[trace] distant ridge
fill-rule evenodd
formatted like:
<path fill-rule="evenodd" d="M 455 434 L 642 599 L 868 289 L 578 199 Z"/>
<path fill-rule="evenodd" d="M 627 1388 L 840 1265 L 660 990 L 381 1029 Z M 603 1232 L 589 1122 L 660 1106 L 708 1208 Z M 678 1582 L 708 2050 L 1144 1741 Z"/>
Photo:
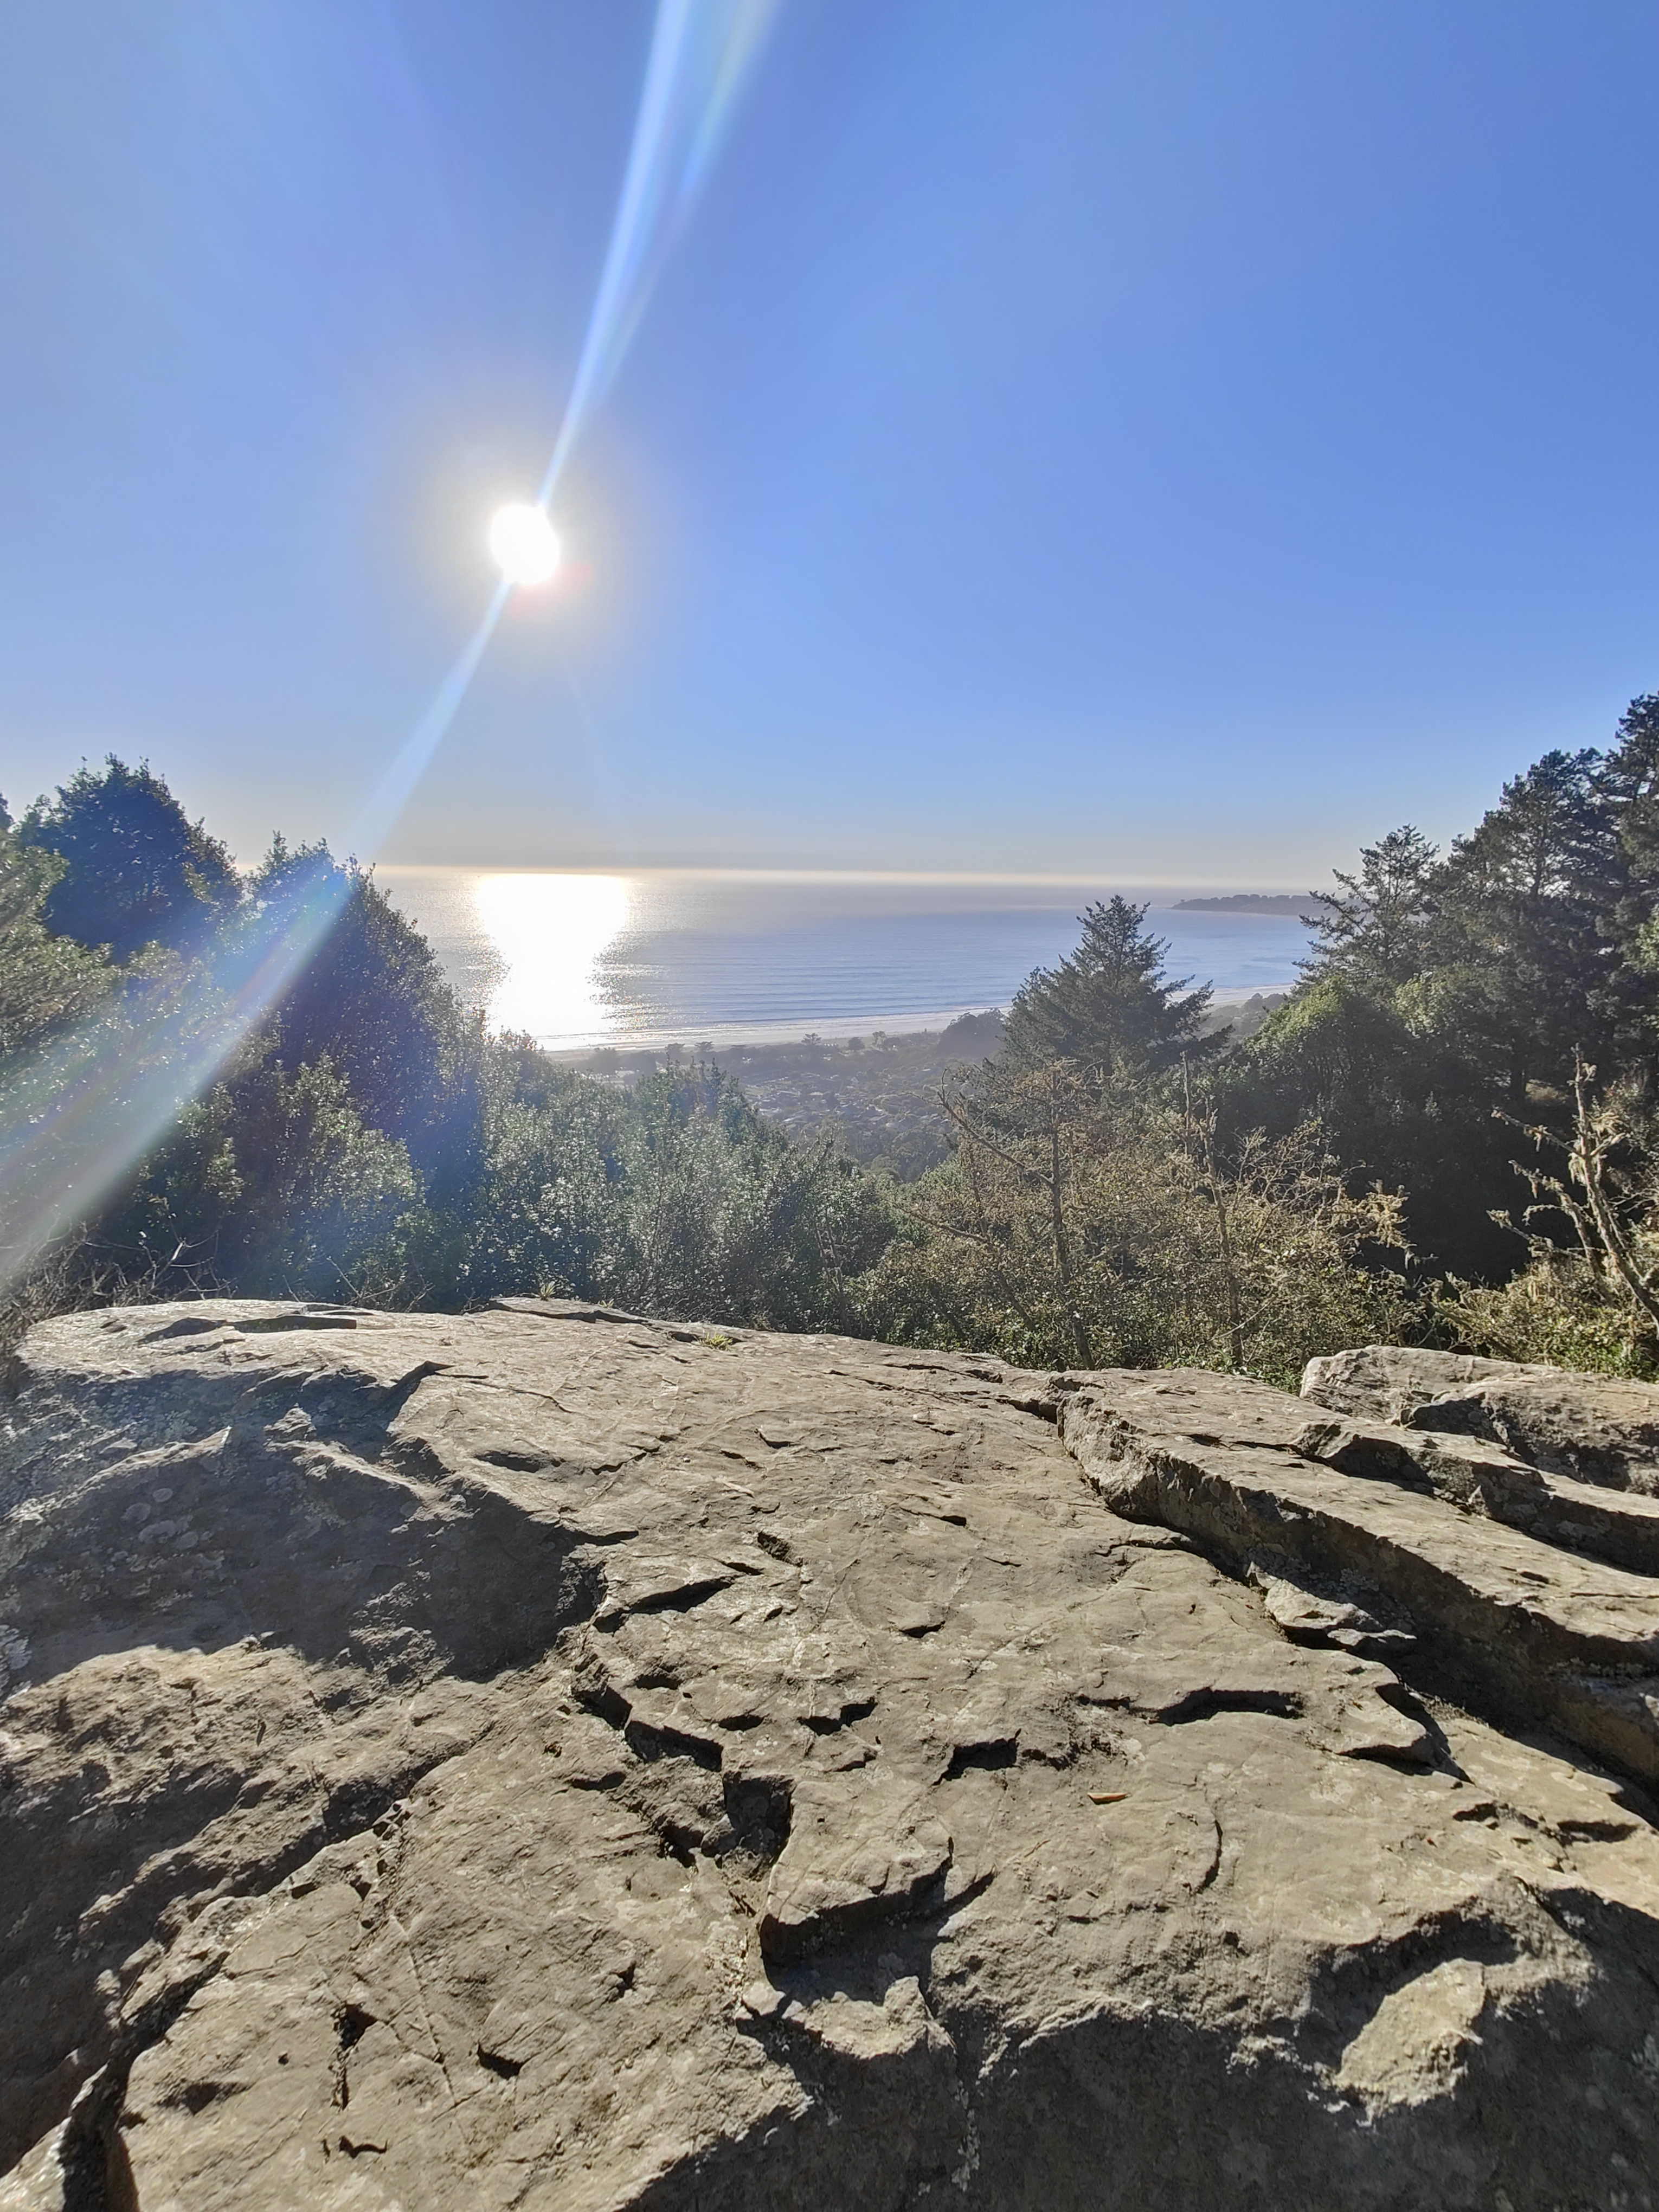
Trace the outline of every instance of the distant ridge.
<path fill-rule="evenodd" d="M 1320 908 L 1328 908 L 1330 902 L 1321 895 L 1310 893 L 1218 895 L 1183 899 L 1174 902 L 1175 910 L 1236 912 L 1290 916 L 1312 922 L 1322 919 Z"/>

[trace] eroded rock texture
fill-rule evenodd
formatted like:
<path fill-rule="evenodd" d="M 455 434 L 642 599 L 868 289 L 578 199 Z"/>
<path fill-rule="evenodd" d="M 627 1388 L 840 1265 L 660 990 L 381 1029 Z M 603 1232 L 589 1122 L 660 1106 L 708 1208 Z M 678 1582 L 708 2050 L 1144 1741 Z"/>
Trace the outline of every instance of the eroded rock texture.
<path fill-rule="evenodd" d="M 6 2007 L 0 2013 L 0 2208 L 460 2209 L 1105 2208 L 1587 2208 L 1651 2212 L 1659 2195 L 1659 1839 L 1651 1821 L 1659 1638 L 1654 1503 L 1494 1442 L 1205 1375 L 1032 1376 L 987 1362 L 850 1342 L 720 1332 L 523 1301 L 474 1317 L 406 1317 L 234 1304 L 134 1310 L 51 1323 L 24 1347 L 0 1460 Z"/>
<path fill-rule="evenodd" d="M 1659 1387 L 1624 1378 L 1412 1348 L 1370 1346 L 1310 1362 L 1302 1394 L 1336 1410 L 1433 1431 L 1467 1435 L 1498 1442 L 1546 1471 L 1659 1497 Z"/>

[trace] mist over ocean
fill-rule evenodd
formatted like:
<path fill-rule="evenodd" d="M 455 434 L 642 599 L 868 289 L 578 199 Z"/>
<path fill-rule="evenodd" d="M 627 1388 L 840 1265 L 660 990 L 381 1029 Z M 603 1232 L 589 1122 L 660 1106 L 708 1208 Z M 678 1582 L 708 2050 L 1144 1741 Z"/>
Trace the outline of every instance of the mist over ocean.
<path fill-rule="evenodd" d="M 1290 987 L 1310 933 L 1291 917 L 1176 910 L 1182 891 L 1042 880 L 668 870 L 606 872 L 383 866 L 376 880 L 426 935 L 465 1000 L 485 1006 L 492 1028 L 526 1032 L 552 1048 L 732 1042 L 817 1031 L 827 1036 L 921 1027 L 963 1011 L 1006 1004 L 1032 967 L 1051 964 L 1076 945 L 1080 908 L 1115 888 L 1152 902 L 1151 925 L 1170 945 L 1170 974 L 1212 983 L 1224 1000 Z"/>

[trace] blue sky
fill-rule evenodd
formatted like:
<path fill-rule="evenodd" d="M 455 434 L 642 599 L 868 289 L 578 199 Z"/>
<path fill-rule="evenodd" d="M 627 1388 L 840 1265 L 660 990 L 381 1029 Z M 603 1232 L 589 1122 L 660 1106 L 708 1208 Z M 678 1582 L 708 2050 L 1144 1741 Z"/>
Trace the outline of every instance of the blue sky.
<path fill-rule="evenodd" d="M 381 858 L 519 864 L 703 863 L 1024 870 L 1277 884 L 1311 881 L 1398 820 L 1453 832 L 1543 749 L 1605 742 L 1626 700 L 1659 684 L 1658 10 L 1622 0 L 784 0 L 740 113 L 556 501 L 571 569 L 556 590 L 513 607 L 452 730 Z M 15 805 L 110 749 L 149 760 L 249 860 L 275 829 L 341 841 L 487 604 L 489 512 L 534 488 L 557 428 L 610 232 L 652 26 L 645 0 L 57 0 L 0 14 L 0 788 Z"/>

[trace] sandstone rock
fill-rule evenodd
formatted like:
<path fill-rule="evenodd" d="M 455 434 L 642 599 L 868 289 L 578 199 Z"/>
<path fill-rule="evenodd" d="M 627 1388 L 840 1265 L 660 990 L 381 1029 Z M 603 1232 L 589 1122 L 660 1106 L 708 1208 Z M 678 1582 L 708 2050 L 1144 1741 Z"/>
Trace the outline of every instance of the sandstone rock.
<path fill-rule="evenodd" d="M 1620 1492 L 1551 1474 L 1479 1439 L 1362 1422 L 1308 1423 L 1291 1441 L 1297 1452 L 1346 1472 L 1427 1490 L 1462 1509 L 1507 1522 L 1552 1544 L 1648 1575 L 1659 1574 L 1659 1500 L 1632 1491 Z"/>
<path fill-rule="evenodd" d="M 1418 1407 L 1486 1379 L 1535 1371 L 1520 1364 L 1409 1346 L 1370 1346 L 1310 1360 L 1302 1380 L 1302 1395 L 1339 1413 L 1391 1424 L 1406 1423 Z"/>
<path fill-rule="evenodd" d="M 1522 1725 L 1528 1717 L 1547 1720 L 1580 1746 L 1651 1782 L 1659 1782 L 1659 1582 L 1559 1550 L 1516 1528 L 1479 1522 L 1432 1492 L 1333 1470 L 1322 1461 L 1268 1439 L 1295 1402 L 1265 1387 L 1226 1376 L 1191 1374 L 1170 1382 L 1140 1371 L 1084 1377 L 1061 1402 L 1064 1438 L 1115 1510 L 1177 1528 L 1246 1572 L 1267 1568 L 1321 1592 L 1364 1596 L 1412 1653 L 1395 1662 L 1445 1695 L 1479 1696 Z M 1305 1451 L 1329 1447 L 1324 1424 L 1299 1433 Z M 1374 1433 L 1382 1468 L 1396 1473 L 1385 1428 Z M 1364 1463 L 1348 1432 L 1346 1463 Z"/>
<path fill-rule="evenodd" d="M 1659 2205 L 1659 1840 L 1638 1773 L 1651 1772 L 1656 1585 L 1562 1534 L 1579 1503 L 1491 1444 L 1348 1418 L 1230 1377 L 1028 1375 L 989 1360 L 660 1323 L 518 1300 L 465 1318 L 221 1303 L 50 1323 L 24 1346 L 0 1444 L 5 1942 L 0 2205 L 435 2212 L 466 2208 L 1654 2208 Z"/>
<path fill-rule="evenodd" d="M 1433 1431 L 1489 1438 L 1534 1468 L 1581 1481 L 1659 1496 L 1659 1386 L 1622 1378 L 1401 1347 L 1371 1346 L 1310 1362 L 1302 1383 L 1303 1395 L 1337 1412 Z"/>

